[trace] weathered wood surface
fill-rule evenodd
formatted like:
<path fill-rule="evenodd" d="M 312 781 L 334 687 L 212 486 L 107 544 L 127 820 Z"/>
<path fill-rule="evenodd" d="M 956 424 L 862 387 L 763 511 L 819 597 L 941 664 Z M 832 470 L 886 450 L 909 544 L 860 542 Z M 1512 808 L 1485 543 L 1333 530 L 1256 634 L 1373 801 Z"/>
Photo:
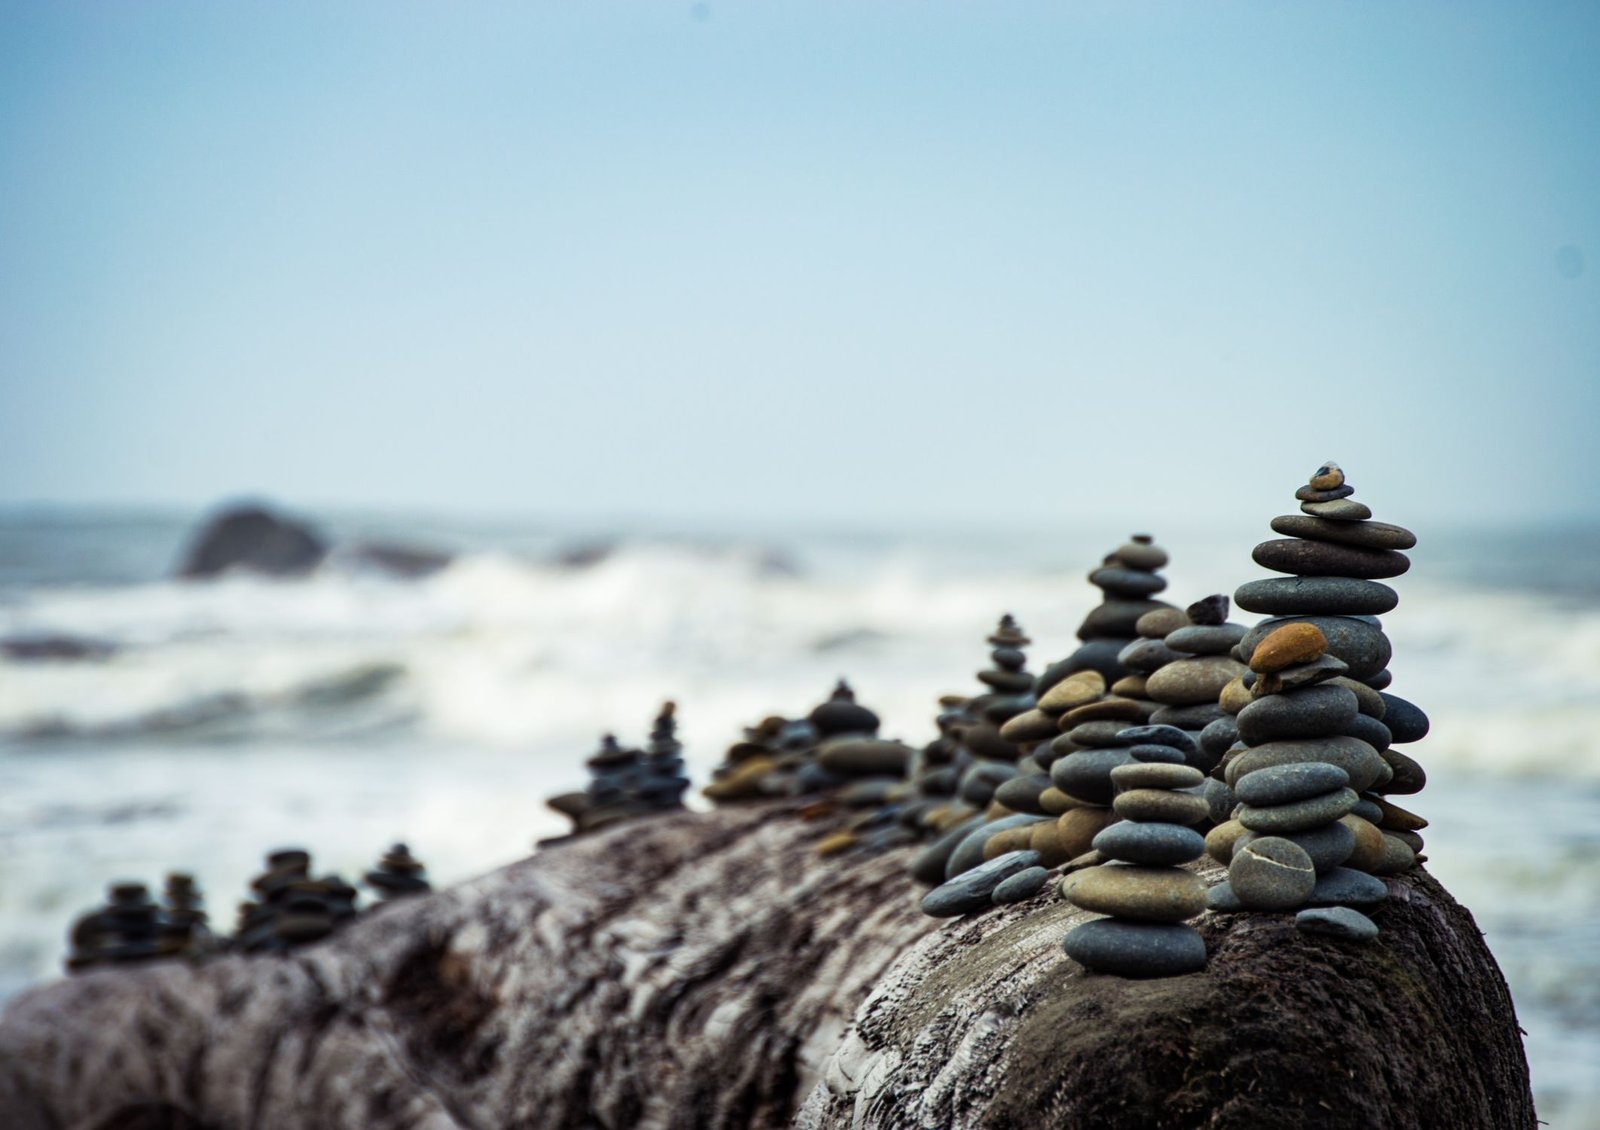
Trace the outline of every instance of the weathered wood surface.
<path fill-rule="evenodd" d="M 1366 948 L 1297 936 L 1285 915 L 1207 920 L 1212 964 L 1205 974 L 1149 983 L 1086 975 L 1060 953 L 1059 938 L 1081 916 L 1049 889 L 1031 902 L 950 924 L 921 917 L 902 851 L 870 859 L 817 857 L 811 846 L 828 826 L 803 823 L 785 804 L 651 819 L 557 847 L 470 884 L 385 910 L 292 957 L 227 958 L 196 968 L 170 964 L 77 977 L 20 997 L 0 1022 L 0 1125 L 16 1130 L 322 1128 L 465 1130 L 511 1127 L 1004 1127 L 1532 1127 L 1526 1063 L 1505 986 L 1469 915 L 1423 873 L 1392 882 L 1381 941 Z"/>

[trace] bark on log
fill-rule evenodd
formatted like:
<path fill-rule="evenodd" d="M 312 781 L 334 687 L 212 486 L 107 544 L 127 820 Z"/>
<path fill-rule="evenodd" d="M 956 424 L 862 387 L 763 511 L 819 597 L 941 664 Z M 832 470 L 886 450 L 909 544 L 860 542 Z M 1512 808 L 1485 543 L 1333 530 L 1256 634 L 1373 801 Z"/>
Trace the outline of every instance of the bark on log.
<path fill-rule="evenodd" d="M 0 1022 L 0 1124 L 22 1130 L 387 1128 L 865 1126 L 1295 1127 L 1532 1127 L 1527 1071 L 1507 990 L 1470 917 L 1425 873 L 1393 881 L 1380 942 L 1364 948 L 1298 936 L 1284 915 L 1207 920 L 1212 962 L 1206 974 L 1149 983 L 1086 975 L 1061 954 L 1058 940 L 1081 915 L 1053 893 L 954 924 L 922 917 L 903 851 L 868 859 L 822 859 L 812 846 L 831 827 L 800 821 L 789 804 L 650 819 L 557 847 L 480 880 L 373 914 L 328 941 L 286 957 L 229 957 L 195 968 L 172 964 L 78 976 L 19 997 Z"/>

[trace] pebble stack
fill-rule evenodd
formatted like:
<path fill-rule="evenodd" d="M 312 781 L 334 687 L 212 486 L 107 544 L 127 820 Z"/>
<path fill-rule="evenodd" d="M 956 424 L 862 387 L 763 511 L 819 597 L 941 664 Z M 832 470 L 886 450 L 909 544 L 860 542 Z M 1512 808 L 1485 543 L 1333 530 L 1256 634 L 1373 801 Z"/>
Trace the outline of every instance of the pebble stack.
<path fill-rule="evenodd" d="M 1069 656 L 1046 669 L 1036 682 L 1035 693 L 1040 697 L 1063 678 L 1082 670 L 1098 670 L 1108 686 L 1130 673 L 1119 660 L 1119 653 L 1136 639 L 1136 624 L 1145 613 L 1172 606 L 1151 597 L 1164 590 L 1168 582 L 1156 572 L 1168 563 L 1168 555 L 1147 535 L 1139 534 L 1104 558 L 1102 565 L 1090 573 L 1087 579 L 1104 593 L 1104 600 L 1088 614 L 1076 633 L 1083 644 Z"/>
<path fill-rule="evenodd" d="M 193 876 L 186 873 L 169 873 L 166 878 L 162 909 L 163 925 L 162 932 L 164 952 L 197 956 L 215 948 L 215 939 L 209 928 L 208 917 L 203 907 L 203 898 Z"/>
<path fill-rule="evenodd" d="M 1206 967 L 1206 948 L 1198 931 L 1184 923 L 1206 908 L 1206 886 L 1194 872 L 1181 866 L 1203 856 L 1206 842 L 1193 826 L 1205 819 L 1208 807 L 1195 791 L 1205 777 L 1197 767 L 1163 760 L 1144 761 L 1136 753 L 1133 760 L 1110 769 L 1114 810 L 1122 819 L 1095 835 L 1093 848 L 1111 862 L 1069 874 L 1062 882 L 1062 896 L 1081 909 L 1110 916 L 1078 925 L 1066 935 L 1062 946 L 1070 957 L 1090 970 L 1130 977 L 1163 977 L 1196 972 Z"/>
<path fill-rule="evenodd" d="M 267 855 L 265 872 L 251 882 L 256 898 L 241 904 L 235 942 L 249 952 L 280 952 L 324 938 L 355 915 L 356 890 L 332 874 L 316 880 L 310 876 L 311 856 L 302 849 L 285 849 Z"/>
<path fill-rule="evenodd" d="M 148 960 L 174 952 L 164 945 L 162 916 L 159 907 L 151 899 L 145 883 L 123 882 L 110 885 L 106 905 L 79 918 L 69 932 L 70 947 L 65 966 L 69 972 L 78 972 L 92 967 Z"/>
<path fill-rule="evenodd" d="M 1428 730 L 1428 718 L 1414 705 L 1385 691 L 1392 679 L 1387 667 L 1392 650 L 1378 617 L 1396 607 L 1399 595 L 1382 581 L 1404 574 L 1411 564 L 1404 552 L 1416 544 L 1414 533 L 1402 527 L 1372 520 L 1370 508 L 1356 501 L 1342 470 L 1332 462 L 1322 465 L 1296 494 L 1301 512 L 1272 519 L 1272 530 L 1286 536 L 1255 546 L 1252 556 L 1258 564 L 1288 576 L 1252 582 L 1238 588 L 1234 598 L 1241 608 L 1273 615 L 1241 640 L 1240 657 L 1248 660 L 1267 634 L 1288 623 L 1315 624 L 1327 642 L 1327 655 L 1347 668 L 1327 681 L 1357 695 L 1357 714 L 1340 732 L 1367 743 L 1380 755 L 1381 767 L 1373 782 L 1353 784 L 1360 796 L 1352 817 L 1379 829 L 1383 839 L 1377 841 L 1361 823 L 1356 825 L 1359 842 L 1349 862 L 1353 868 L 1380 875 L 1404 872 L 1415 865 L 1425 820 L 1386 799 L 1420 791 L 1426 779 L 1420 764 L 1390 746 L 1419 740 Z M 1255 675 L 1249 690 L 1254 698 L 1277 693 L 1300 674 L 1269 672 Z"/>
<path fill-rule="evenodd" d="M 1169 725 L 1198 734 L 1206 726 L 1226 715 L 1218 703 L 1221 690 L 1248 669 L 1230 654 L 1246 635 L 1246 627 L 1228 621 L 1229 603 L 1227 596 L 1217 593 L 1189 606 L 1184 613 L 1187 622 L 1164 635 L 1161 646 L 1173 657 L 1148 676 L 1144 693 L 1162 706 L 1150 718 L 1151 723 Z"/>
<path fill-rule="evenodd" d="M 668 811 L 683 808 L 682 798 L 691 783 L 687 775 L 682 743 L 677 739 L 676 702 L 666 700 L 654 720 L 645 751 L 642 776 L 634 797 L 644 811 Z"/>
<path fill-rule="evenodd" d="M 379 905 L 399 899 L 428 893 L 431 889 L 423 863 L 411 854 L 406 844 L 397 842 L 382 856 L 376 868 L 363 876 L 367 885 L 379 893 Z"/>
<path fill-rule="evenodd" d="M 713 771 L 712 782 L 701 791 L 716 803 L 786 796 L 802 796 L 847 785 L 852 777 L 829 767 L 882 761 L 892 757 L 901 758 L 901 775 L 912 751 L 896 741 L 892 752 L 876 748 L 879 716 L 856 701 L 853 689 L 841 678 L 827 700 L 812 710 L 803 721 L 773 716 L 746 731 L 745 740 L 730 747 L 723 764 Z M 819 754 L 825 744 L 835 747 L 825 764 Z M 840 753 L 841 744 L 856 747 Z"/>

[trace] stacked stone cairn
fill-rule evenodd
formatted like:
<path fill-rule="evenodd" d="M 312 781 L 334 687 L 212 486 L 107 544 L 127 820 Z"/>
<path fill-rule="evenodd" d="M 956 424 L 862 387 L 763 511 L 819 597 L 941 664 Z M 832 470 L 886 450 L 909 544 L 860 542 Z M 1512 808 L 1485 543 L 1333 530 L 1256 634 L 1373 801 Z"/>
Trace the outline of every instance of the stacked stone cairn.
<path fill-rule="evenodd" d="M 911 751 L 900 743 L 882 743 L 894 746 L 894 752 L 865 748 L 878 740 L 879 715 L 857 702 L 850 684 L 841 678 L 827 700 L 812 710 L 803 721 L 773 716 L 745 732 L 745 739 L 729 748 L 723 764 L 713 771 L 711 784 L 702 790 L 704 795 L 718 803 L 768 798 L 805 796 L 844 786 L 852 779 L 838 771 L 837 767 L 862 760 L 880 763 L 891 756 L 901 759 L 901 776 Z M 818 756 L 822 747 L 848 738 L 859 747 L 854 753 L 832 753 L 827 764 Z"/>
<path fill-rule="evenodd" d="M 636 804 L 646 812 L 673 811 L 684 807 L 682 798 L 691 783 L 686 770 L 682 744 L 677 737 L 676 702 L 665 701 L 654 720 L 645 751 L 642 775 L 635 793 Z"/>
<path fill-rule="evenodd" d="M 175 873 L 167 874 L 163 896 L 162 918 L 162 944 L 165 952 L 190 956 L 200 956 L 217 948 L 217 942 L 209 928 L 208 917 L 203 907 L 203 898 L 193 876 L 188 873 Z"/>
<path fill-rule="evenodd" d="M 1414 545 L 1414 536 L 1399 527 L 1370 521 L 1370 510 L 1348 497 L 1353 493 L 1337 465 L 1329 463 L 1297 492 L 1303 514 L 1275 518 L 1273 529 L 1292 536 L 1256 546 L 1255 561 L 1291 575 L 1242 585 L 1234 600 L 1248 610 L 1273 614 L 1244 637 L 1236 654 L 1249 662 L 1250 672 L 1223 691 L 1220 702 L 1234 713 L 1240 740 L 1222 762 L 1223 779 L 1240 801 L 1233 818 L 1212 831 L 1207 850 L 1229 866 L 1229 880 L 1210 892 L 1214 910 L 1300 911 L 1296 922 L 1303 930 L 1359 940 L 1377 936 L 1377 926 L 1358 910 L 1382 903 L 1387 887 L 1373 876 L 1399 873 L 1416 865 L 1416 831 L 1426 822 L 1384 799 L 1387 793 L 1418 791 L 1426 779 L 1415 761 L 1391 750 L 1390 710 L 1408 741 L 1426 733 L 1426 718 L 1411 704 L 1379 692 L 1388 685 L 1391 648 L 1376 616 L 1394 608 L 1399 597 L 1378 579 L 1401 575 L 1410 565 L 1399 549 Z"/>
<path fill-rule="evenodd" d="M 1147 535 L 1139 534 L 1104 558 L 1103 563 L 1088 575 L 1088 580 L 1105 593 L 1102 603 L 1090 611 L 1076 632 L 1082 645 L 1070 655 L 1047 668 L 1038 678 L 1034 691 L 1041 696 L 1063 678 L 1080 671 L 1097 670 L 1109 686 L 1130 672 L 1119 661 L 1120 652 L 1137 638 L 1136 625 L 1142 615 L 1171 605 L 1151 598 L 1166 588 L 1167 580 L 1156 573 L 1168 563 L 1168 555 Z"/>
<path fill-rule="evenodd" d="M 137 962 L 169 955 L 172 951 L 165 943 L 161 908 L 151 899 L 146 885 L 138 882 L 122 882 L 110 885 L 106 905 L 79 918 L 72 927 L 69 935 L 70 947 L 65 966 L 69 972 L 77 972 L 100 966 Z"/>
<path fill-rule="evenodd" d="M 1192 765 L 1172 761 L 1160 744 L 1132 745 L 1131 759 L 1110 769 L 1114 811 L 1120 819 L 1095 835 L 1092 846 L 1108 863 L 1071 873 L 1062 881 L 1062 896 L 1081 909 L 1110 916 L 1076 925 L 1062 941 L 1068 956 L 1092 971 L 1131 977 L 1163 977 L 1200 971 L 1208 958 L 1200 933 L 1184 923 L 1206 909 L 1206 889 L 1198 875 L 1182 866 L 1204 855 L 1205 840 L 1193 826 L 1205 819 L 1209 806 L 1197 791 L 1205 775 Z"/>
<path fill-rule="evenodd" d="M 412 855 L 405 843 L 395 843 L 381 858 L 376 868 L 365 874 L 365 883 L 379 894 L 379 906 L 396 900 L 428 893 L 431 889 L 423 863 Z"/>
<path fill-rule="evenodd" d="M 314 880 L 310 874 L 311 856 L 302 849 L 284 849 L 267 855 L 265 872 L 251 882 L 256 898 L 241 903 L 235 943 L 245 951 L 278 953 L 325 938 L 356 915 L 357 891 L 333 874 Z"/>

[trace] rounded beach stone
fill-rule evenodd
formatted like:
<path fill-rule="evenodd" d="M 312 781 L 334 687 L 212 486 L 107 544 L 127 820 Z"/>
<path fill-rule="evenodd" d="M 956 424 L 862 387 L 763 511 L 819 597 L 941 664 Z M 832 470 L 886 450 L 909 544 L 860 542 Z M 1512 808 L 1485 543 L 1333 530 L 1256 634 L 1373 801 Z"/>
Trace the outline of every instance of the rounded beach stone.
<path fill-rule="evenodd" d="M 1111 696 L 1107 696 L 1095 702 L 1089 703 L 1066 712 L 1058 719 L 1058 725 L 1063 731 L 1088 722 L 1101 721 L 1111 721 L 1130 722 L 1143 720 L 1145 713 L 1145 704 L 1133 699 Z"/>
<path fill-rule="evenodd" d="M 1420 764 L 1402 752 L 1392 749 L 1383 750 L 1380 755 L 1390 767 L 1394 777 L 1383 787 L 1386 795 L 1410 795 L 1420 792 L 1426 785 L 1426 773 Z"/>
<path fill-rule="evenodd" d="M 1307 909 L 1299 912 L 1295 919 L 1295 926 L 1302 932 L 1358 942 L 1370 942 L 1379 936 L 1379 928 L 1367 917 L 1357 910 L 1341 906 Z"/>
<path fill-rule="evenodd" d="M 1030 851 L 1018 851 L 1006 854 L 978 865 L 949 880 L 924 896 L 921 906 L 924 913 L 934 917 L 954 917 L 970 913 L 991 905 L 994 889 L 1003 881 L 1038 864 L 1038 854 Z"/>
<path fill-rule="evenodd" d="M 1051 787 L 1051 779 L 1047 774 L 1039 773 L 1016 777 L 1002 783 L 995 791 L 994 799 L 1016 812 L 1042 815 L 1046 813 L 1040 798 L 1044 790 Z"/>
<path fill-rule="evenodd" d="M 1420 740 L 1427 735 L 1430 727 L 1429 719 L 1422 710 L 1409 701 L 1380 690 L 1379 695 L 1385 705 L 1385 712 L 1382 717 L 1392 736 L 1390 741 L 1401 744 L 1409 744 Z"/>
<path fill-rule="evenodd" d="M 1011 852 L 1022 850 L 1032 850 L 1032 835 L 1036 828 L 1048 825 L 1049 820 L 1041 824 L 1010 828 L 996 833 L 988 837 L 983 843 L 982 860 L 990 860 Z"/>
<path fill-rule="evenodd" d="M 1349 775 L 1351 788 L 1364 791 L 1372 786 L 1384 764 L 1376 750 L 1369 744 L 1356 738 L 1341 736 L 1273 742 L 1245 750 L 1227 764 L 1224 770 L 1224 780 L 1235 789 L 1243 775 L 1271 766 L 1312 761 L 1325 761 L 1339 766 Z"/>
<path fill-rule="evenodd" d="M 1315 885 L 1315 871 L 1309 855 L 1296 844 L 1278 837 L 1262 837 L 1236 849 L 1229 864 L 1228 880 L 1236 897 L 1245 907 L 1257 910 L 1280 911 L 1303 905 Z"/>
<path fill-rule="evenodd" d="M 1167 725 L 1187 731 L 1198 731 L 1215 719 L 1223 717 L 1225 713 L 1217 702 L 1205 702 L 1197 704 L 1180 706 L 1163 706 L 1150 715 L 1149 721 L 1154 724 Z"/>
<path fill-rule="evenodd" d="M 1201 795 L 1205 798 L 1208 808 L 1208 820 L 1213 824 L 1219 824 L 1228 820 L 1239 802 L 1233 791 L 1223 782 L 1211 777 L 1207 777 L 1201 790 Z"/>
<path fill-rule="evenodd" d="M 1205 885 L 1196 874 L 1178 867 L 1151 867 L 1122 863 L 1112 863 L 1079 871 L 1067 876 L 1062 885 L 1062 893 L 1071 902 L 1082 909 L 1126 919 L 1149 922 L 1179 922 L 1197 915 L 1205 909 Z"/>
<path fill-rule="evenodd" d="M 1354 848 L 1345 862 L 1346 866 L 1370 873 L 1376 874 L 1384 862 L 1386 847 L 1384 835 L 1373 823 L 1359 816 L 1352 814 L 1341 819 L 1340 823 L 1350 829 L 1354 837 Z"/>
<path fill-rule="evenodd" d="M 1070 796 L 1093 804 L 1110 805 L 1114 791 L 1110 775 L 1113 768 L 1133 762 L 1131 755 L 1123 748 L 1085 750 L 1071 754 L 1054 762 L 1051 768 L 1051 784 Z"/>
<path fill-rule="evenodd" d="M 1302 577 L 1336 577 L 1374 580 L 1400 576 L 1410 568 L 1410 559 L 1403 554 L 1393 550 L 1369 549 L 1332 542 L 1285 538 L 1271 540 L 1258 544 L 1252 552 L 1253 561 L 1265 568 Z"/>
<path fill-rule="evenodd" d="M 1060 731 L 1056 718 L 1036 708 L 1022 712 L 1014 716 L 1000 726 L 1000 737 L 1007 741 L 1018 744 L 1043 741 L 1053 738 Z"/>
<path fill-rule="evenodd" d="M 1301 617 L 1277 617 L 1263 621 L 1251 629 L 1239 646 L 1247 661 L 1254 660 L 1254 650 L 1265 637 L 1282 626 L 1293 623 L 1311 624 L 1320 630 L 1327 641 L 1327 651 L 1348 664 L 1350 677 L 1364 679 L 1383 669 L 1391 658 L 1392 646 L 1377 623 L 1349 616 L 1305 616 Z"/>
<path fill-rule="evenodd" d="M 1327 641 L 1321 630 L 1313 623 L 1301 621 L 1286 624 L 1265 635 L 1254 646 L 1249 665 L 1251 670 L 1258 673 L 1277 672 L 1289 667 L 1313 662 L 1322 657 L 1327 649 Z"/>
<path fill-rule="evenodd" d="M 1041 694 L 1038 700 L 1038 709 L 1057 715 L 1073 708 L 1095 700 L 1105 693 L 1107 686 L 1105 678 L 1096 670 L 1085 670 L 1071 674 L 1057 682 Z"/>
<path fill-rule="evenodd" d="M 962 800 L 975 807 L 982 807 L 990 802 L 998 785 L 1016 775 L 1015 765 L 991 762 L 982 762 L 971 767 L 961 777 L 958 793 Z"/>
<path fill-rule="evenodd" d="M 1320 684 L 1254 700 L 1236 718 L 1242 740 L 1251 745 L 1340 734 L 1358 717 L 1357 699 L 1353 693 L 1341 687 Z"/>
<path fill-rule="evenodd" d="M 1075 800 L 1052 785 L 1041 793 L 1039 799 L 1041 808 L 1048 814 L 1058 816 L 1072 808 L 1081 806 L 1082 802 Z"/>
<path fill-rule="evenodd" d="M 1161 745 L 1175 748 L 1189 755 L 1197 751 L 1195 739 L 1185 730 L 1164 723 L 1125 727 L 1118 732 L 1117 739 L 1119 745 L 1130 747 L 1149 745 Z"/>
<path fill-rule="evenodd" d="M 1224 865 L 1229 864 L 1238 841 L 1249 833 L 1237 819 L 1230 819 L 1211 829 L 1205 836 L 1206 853 L 1213 859 Z"/>
<path fill-rule="evenodd" d="M 1120 819 L 1111 808 L 1085 807 L 1071 810 L 1058 818 L 1057 825 L 1058 840 L 1068 859 L 1074 858 L 1090 850 L 1093 840 L 1100 832 Z"/>
<path fill-rule="evenodd" d="M 1111 693 L 1121 697 L 1144 697 L 1145 677 L 1141 674 L 1126 676 L 1116 681 L 1111 688 Z"/>
<path fill-rule="evenodd" d="M 1205 776 L 1200 770 L 1185 764 L 1135 762 L 1113 768 L 1110 775 L 1113 786 L 1119 790 L 1144 789 L 1179 789 L 1197 787 L 1204 782 Z"/>
<path fill-rule="evenodd" d="M 1049 877 L 1049 872 L 1044 866 L 1034 866 L 1019 872 L 1002 881 L 994 888 L 991 898 L 994 905 L 1005 905 L 1024 901 L 1031 898 L 1043 889 Z"/>
<path fill-rule="evenodd" d="M 1075 853 L 1070 852 L 1055 821 L 1046 821 L 1027 830 L 1031 833 L 1025 846 L 1030 850 L 1038 852 L 1041 857 L 1041 865 L 1048 867 L 1055 867 L 1070 860 Z"/>
<path fill-rule="evenodd" d="M 1143 763 L 1158 763 L 1176 765 L 1190 764 L 1191 758 L 1181 750 L 1168 745 L 1140 744 L 1127 748 L 1130 755 L 1135 761 Z"/>
<path fill-rule="evenodd" d="M 1119 662 L 1131 671 L 1147 674 L 1158 670 L 1166 665 L 1185 656 L 1167 646 L 1162 640 L 1150 639 L 1138 639 L 1124 647 L 1118 655 Z"/>
<path fill-rule="evenodd" d="M 1243 639 L 1247 631 L 1243 624 L 1224 623 L 1217 625 L 1200 625 L 1182 628 L 1168 635 L 1163 642 L 1165 647 L 1174 652 L 1208 655 L 1226 654 Z"/>
<path fill-rule="evenodd" d="M 1205 853 L 1205 839 L 1194 828 L 1172 823 L 1122 821 L 1106 827 L 1094 837 L 1091 846 L 1110 859 L 1150 866 L 1173 866 L 1195 860 Z"/>
<path fill-rule="evenodd" d="M 1093 638 L 1120 638 L 1131 641 L 1136 635 L 1135 626 L 1141 616 L 1165 605 L 1161 602 L 1149 600 L 1109 599 L 1095 607 L 1087 614 L 1077 633 L 1079 638 L 1085 640 Z"/>
<path fill-rule="evenodd" d="M 1336 615 L 1383 614 L 1398 606 L 1399 598 L 1394 589 L 1375 581 L 1332 576 L 1264 578 L 1241 585 L 1235 592 L 1236 603 L 1246 611 L 1274 615 L 1303 613 Z"/>
<path fill-rule="evenodd" d="M 1362 871 L 1340 866 L 1320 875 L 1307 901 L 1307 905 L 1315 907 L 1342 905 L 1358 907 L 1379 905 L 1388 898 L 1388 889 L 1383 880 Z"/>
<path fill-rule="evenodd" d="M 1233 891 L 1231 885 L 1227 880 L 1223 880 L 1210 888 L 1207 894 L 1207 909 L 1215 913 L 1237 913 L 1247 909 L 1239 900 Z"/>
<path fill-rule="evenodd" d="M 1182 610 L 1171 607 L 1164 607 L 1147 613 L 1138 620 L 1135 626 L 1136 634 L 1142 638 L 1161 640 L 1170 633 L 1190 624 L 1190 620 Z"/>
<path fill-rule="evenodd" d="M 925 885 L 936 885 L 944 881 L 950 857 L 963 840 L 983 823 L 982 817 L 975 815 L 962 821 L 943 833 L 932 843 L 918 854 L 913 861 L 911 869 L 915 880 Z"/>
<path fill-rule="evenodd" d="M 1240 778 L 1234 791 L 1242 803 L 1258 807 L 1284 804 L 1302 800 L 1346 787 L 1349 781 L 1349 774 L 1339 766 L 1323 762 L 1304 762 L 1264 768 Z"/>
<path fill-rule="evenodd" d="M 1372 521 L 1334 521 L 1305 514 L 1275 516 L 1270 526 L 1276 532 L 1291 537 L 1337 543 L 1364 548 L 1384 550 L 1406 550 L 1415 546 L 1416 538 L 1412 532 L 1396 525 Z"/>
<path fill-rule="evenodd" d="M 1362 677 L 1362 681 L 1371 688 L 1380 692 L 1387 688 L 1392 682 L 1392 673 L 1386 668 L 1373 674 Z"/>
<path fill-rule="evenodd" d="M 1353 789 L 1341 788 L 1326 793 L 1290 803 L 1267 806 L 1241 805 L 1235 816 L 1247 829 L 1266 835 L 1273 835 L 1305 831 L 1333 822 L 1350 813 L 1359 799 Z M 1240 780 L 1240 788 L 1248 783 L 1249 777 Z"/>
<path fill-rule="evenodd" d="M 1280 834 L 1281 838 L 1286 839 L 1305 850 L 1311 859 L 1315 872 L 1322 875 L 1347 862 L 1354 849 L 1355 839 L 1353 831 L 1340 821 L 1298 832 Z M 1234 841 L 1234 851 L 1256 839 L 1263 838 L 1261 834 L 1247 830 Z"/>
<path fill-rule="evenodd" d="M 1358 712 L 1356 716 L 1338 731 L 1342 734 L 1362 740 L 1380 752 L 1387 749 L 1392 739 L 1391 733 L 1383 722 Z"/>
<path fill-rule="evenodd" d="M 1360 681 L 1341 676 L 1328 680 L 1336 685 L 1343 686 L 1357 696 L 1358 709 L 1361 714 L 1382 721 L 1387 708 L 1381 694 Z"/>
<path fill-rule="evenodd" d="M 817 842 L 815 849 L 818 854 L 825 857 L 832 856 L 843 852 L 854 846 L 860 841 L 856 833 L 848 831 L 841 831 L 828 836 Z"/>
<path fill-rule="evenodd" d="M 1332 461 L 1327 461 L 1318 468 L 1310 477 L 1308 485 L 1318 491 L 1334 489 L 1345 484 L 1345 476 L 1338 464 Z"/>
<path fill-rule="evenodd" d="M 910 747 L 897 741 L 846 737 L 825 742 L 817 749 L 817 759 L 826 770 L 846 776 L 885 775 L 898 777 L 903 775 L 914 753 Z"/>
<path fill-rule="evenodd" d="M 1370 872 L 1376 875 L 1391 875 L 1400 874 L 1413 869 L 1416 865 L 1415 851 L 1410 845 L 1395 835 L 1379 833 L 1383 834 L 1384 846 L 1384 854 L 1378 865 Z"/>
<path fill-rule="evenodd" d="M 1362 521 L 1372 518 L 1372 511 L 1364 504 L 1347 498 L 1328 501 L 1303 501 L 1300 508 L 1304 514 L 1329 520 L 1340 521 Z"/>
<path fill-rule="evenodd" d="M 1150 789 L 1138 788 L 1119 793 L 1113 802 L 1113 811 L 1125 820 L 1191 824 L 1197 824 L 1209 818 L 1209 806 L 1203 796 L 1197 793 L 1182 792 L 1165 789 Z"/>
<path fill-rule="evenodd" d="M 1149 596 L 1162 591 L 1167 587 L 1167 579 L 1148 571 L 1123 567 L 1119 565 L 1107 565 L 1095 570 L 1088 575 L 1090 583 L 1115 596 L 1137 598 Z"/>
<path fill-rule="evenodd" d="M 1072 960 L 1092 971 L 1134 978 L 1177 976 L 1204 970 L 1207 958 L 1205 944 L 1198 932 L 1186 925 L 1127 922 L 1111 919 L 1100 919 L 1079 925 L 1069 932 L 1063 942 L 1063 949 Z"/>
<path fill-rule="evenodd" d="M 949 854 L 944 877 L 950 879 L 981 864 L 984 860 L 984 848 L 988 839 L 996 833 L 1033 824 L 1048 818 L 1025 814 L 1017 814 L 999 819 L 980 826 L 969 832 Z"/>
<path fill-rule="evenodd" d="M 1133 540 L 1118 547 L 1111 556 L 1129 568 L 1146 571 L 1156 570 L 1165 566 L 1169 559 L 1166 551 L 1154 544 L 1152 539 L 1146 535 L 1136 535 Z"/>
<path fill-rule="evenodd" d="M 1218 704 L 1225 714 L 1234 717 L 1254 699 L 1250 686 L 1240 677 L 1229 682 L 1219 694 Z M 1238 728 L 1235 722 L 1234 729 L 1236 734 Z"/>
<path fill-rule="evenodd" d="M 1075 744 L 1088 748 L 1107 748 L 1128 744 L 1118 739 L 1118 735 L 1129 726 L 1126 720 L 1100 720 L 1080 723 L 1067 730 L 1065 736 Z"/>
<path fill-rule="evenodd" d="M 1168 705 L 1183 706 L 1215 702 L 1223 687 L 1246 669 L 1228 655 L 1208 655 L 1170 663 L 1147 678 L 1146 693 L 1152 700 Z"/>
<path fill-rule="evenodd" d="M 1387 832 L 1415 832 L 1429 827 L 1427 819 L 1398 806 L 1380 796 L 1374 799 L 1382 815 L 1378 823 L 1380 828 Z"/>
<path fill-rule="evenodd" d="M 1224 717 L 1207 724 L 1200 733 L 1199 741 L 1202 751 L 1214 760 L 1220 758 L 1239 738 L 1236 720 L 1230 717 Z"/>
<path fill-rule="evenodd" d="M 1353 493 L 1353 487 L 1346 483 L 1338 486 L 1326 489 L 1320 489 L 1308 484 L 1297 489 L 1295 497 L 1301 501 L 1319 502 L 1336 500 L 1346 498 Z"/>

